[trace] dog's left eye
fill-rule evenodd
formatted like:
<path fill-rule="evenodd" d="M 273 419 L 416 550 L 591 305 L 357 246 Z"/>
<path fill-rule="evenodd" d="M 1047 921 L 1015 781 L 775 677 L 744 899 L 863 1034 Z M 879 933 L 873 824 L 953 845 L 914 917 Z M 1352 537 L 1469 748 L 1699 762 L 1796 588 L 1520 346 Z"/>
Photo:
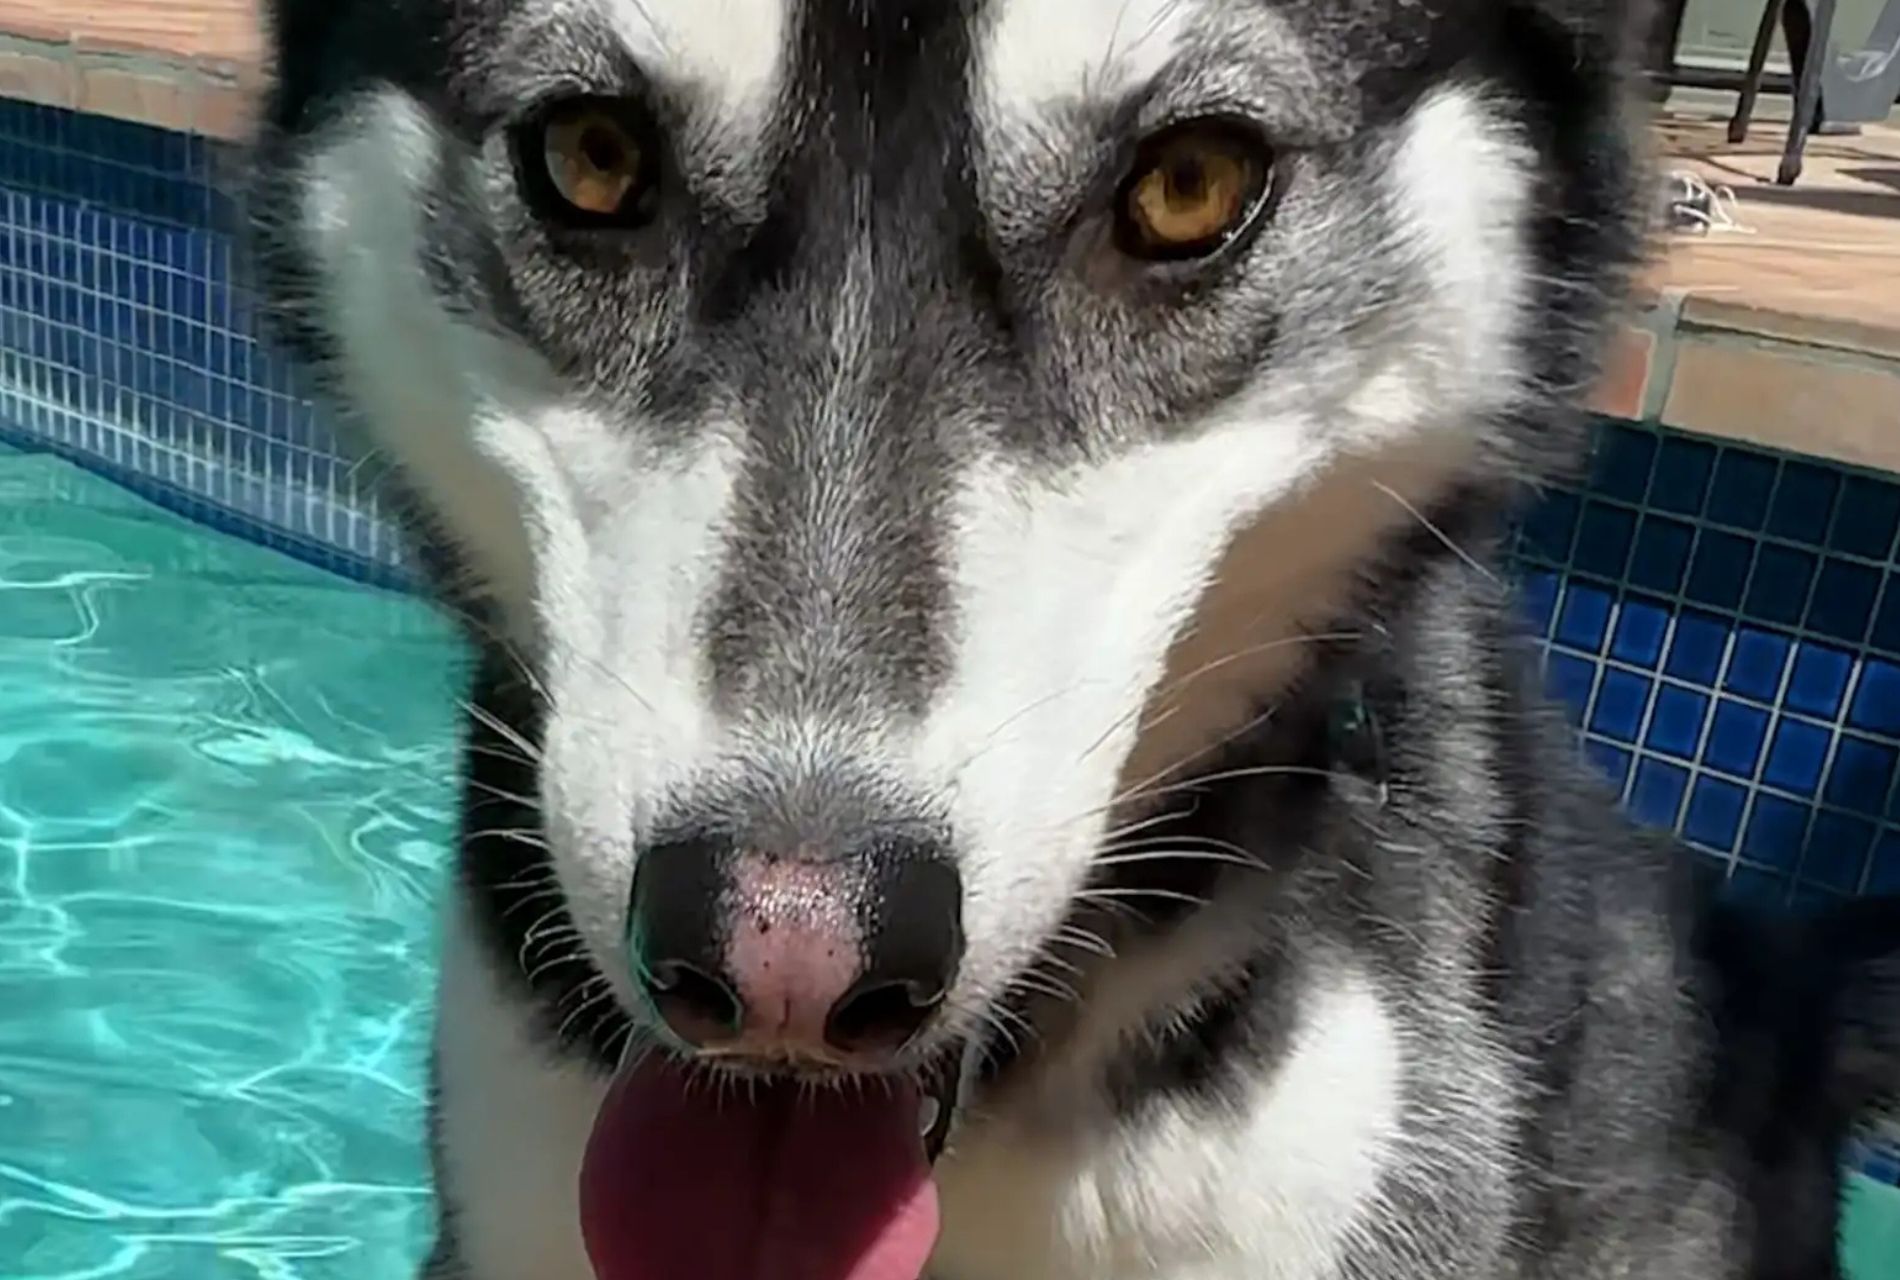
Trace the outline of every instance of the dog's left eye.
<path fill-rule="evenodd" d="M 580 225 L 630 226 L 646 219 L 655 191 L 655 162 L 649 133 L 633 109 L 615 100 L 584 98 L 555 104 L 536 116 L 517 139 L 518 162 L 525 191 L 541 215 Z"/>
<path fill-rule="evenodd" d="M 1263 143 L 1239 127 L 1217 121 L 1182 125 L 1158 135 L 1143 145 L 1137 163 L 1121 187 L 1116 212 L 1118 244 L 1129 255 L 1150 260 L 1175 260 L 1205 257 L 1222 247 L 1248 226 L 1264 199 L 1273 158 Z"/>

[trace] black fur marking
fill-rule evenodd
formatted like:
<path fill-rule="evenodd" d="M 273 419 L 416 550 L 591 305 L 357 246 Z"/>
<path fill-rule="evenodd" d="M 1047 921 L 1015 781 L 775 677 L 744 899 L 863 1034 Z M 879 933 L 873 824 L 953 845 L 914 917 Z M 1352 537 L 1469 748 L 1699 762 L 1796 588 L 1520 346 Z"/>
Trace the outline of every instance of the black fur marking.
<path fill-rule="evenodd" d="M 460 1250 L 458 1214 L 453 1203 L 438 1197 L 435 1206 L 436 1221 L 434 1245 L 421 1270 L 422 1280 L 453 1280 Z M 432 1057 L 426 1139 L 431 1168 L 438 1180 L 445 1166 L 445 1160 L 440 1093 L 433 1082 L 439 1076 Z"/>
<path fill-rule="evenodd" d="M 558 891 L 540 814 L 540 785 L 532 755 L 538 755 L 546 707 L 515 661 L 493 644 L 482 647 L 469 702 L 479 711 L 469 716 L 459 873 L 486 950 L 498 962 L 498 979 L 533 1005 L 537 1027 L 559 1051 L 581 1055 L 603 1070 L 612 1068 L 633 1029 L 577 938 L 566 906 Z"/>
<path fill-rule="evenodd" d="M 1103 1087 L 1120 1116 L 1133 1118 L 1173 1102 L 1217 1104 L 1228 1099 L 1251 1065 L 1272 1060 L 1283 1052 L 1297 1012 L 1289 1003 L 1295 989 L 1282 957 L 1262 952 L 1250 961 L 1240 976 L 1193 1004 L 1107 1063 Z"/>
<path fill-rule="evenodd" d="M 1861 1002 L 1900 961 L 1900 898 L 1865 899 L 1788 915 L 1773 915 L 1723 902 L 1705 873 L 1696 952 L 1708 971 L 1719 1049 L 1706 1120 L 1733 1139 L 1740 1183 L 1753 1207 L 1754 1280 L 1819 1280 L 1836 1275 L 1837 1217 L 1844 1189 L 1839 1153 L 1861 1111 L 1881 1093 L 1900 1089 L 1900 1004 L 1868 1007 Z M 1868 1054 L 1867 1031 L 1879 1047 Z"/>

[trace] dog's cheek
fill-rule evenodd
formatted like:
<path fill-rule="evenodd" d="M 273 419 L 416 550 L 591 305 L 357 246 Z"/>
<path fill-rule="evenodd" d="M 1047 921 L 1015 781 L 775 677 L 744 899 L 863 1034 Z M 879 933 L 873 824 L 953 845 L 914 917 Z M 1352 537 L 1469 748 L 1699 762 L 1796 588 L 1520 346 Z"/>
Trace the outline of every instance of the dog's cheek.
<path fill-rule="evenodd" d="M 421 105 L 395 89 L 360 96 L 314 139 L 297 176 L 296 238 L 309 271 L 308 321 L 327 335 L 323 380 L 377 452 L 389 461 L 453 545 L 476 593 L 497 599 L 511 618 L 523 617 L 533 594 L 535 559 L 524 517 L 524 477 L 510 474 L 509 460 L 483 448 L 481 432 L 513 438 L 522 463 L 533 453 L 504 423 L 548 398 L 550 388 L 531 356 L 452 313 L 431 283 L 423 211 L 429 185 L 438 171 L 442 139 Z"/>
<path fill-rule="evenodd" d="M 952 563 L 956 623 L 951 675 L 910 744 L 911 767 L 922 790 L 948 798 L 966 865 L 967 982 L 991 994 L 1029 959 L 1070 907 L 1124 790 L 1162 780 L 1129 777 L 1128 764 L 1174 645 L 1203 597 L 1238 526 L 1289 499 L 1324 461 L 1302 423 L 1231 423 L 1054 477 L 1036 477 L 1029 468 L 967 476 L 955 507 Z M 1263 600 L 1262 637 L 1296 628 L 1305 616 L 1304 601 Z"/>

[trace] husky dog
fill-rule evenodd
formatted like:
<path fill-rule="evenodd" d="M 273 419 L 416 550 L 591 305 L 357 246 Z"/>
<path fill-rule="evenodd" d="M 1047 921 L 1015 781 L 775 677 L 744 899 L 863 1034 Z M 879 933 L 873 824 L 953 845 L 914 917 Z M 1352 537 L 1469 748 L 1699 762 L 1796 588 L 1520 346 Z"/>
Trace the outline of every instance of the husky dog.
<path fill-rule="evenodd" d="M 1564 1280 L 1831 1277 L 1837 1148 L 1860 1106 L 1900 1072 L 1896 911 L 1886 903 L 1758 922 L 1718 907 L 1687 854 L 1625 823 L 1544 704 L 1490 561 L 1517 493 L 1582 452 L 1577 398 L 1640 240 L 1641 170 L 1624 101 L 1643 14 L 1617 0 L 282 0 L 272 13 L 277 81 L 256 155 L 257 273 L 277 326 L 387 463 L 441 597 L 466 618 L 479 666 L 469 709 L 465 820 L 440 977 L 432 1126 L 442 1231 L 427 1274 L 464 1280 Z"/>

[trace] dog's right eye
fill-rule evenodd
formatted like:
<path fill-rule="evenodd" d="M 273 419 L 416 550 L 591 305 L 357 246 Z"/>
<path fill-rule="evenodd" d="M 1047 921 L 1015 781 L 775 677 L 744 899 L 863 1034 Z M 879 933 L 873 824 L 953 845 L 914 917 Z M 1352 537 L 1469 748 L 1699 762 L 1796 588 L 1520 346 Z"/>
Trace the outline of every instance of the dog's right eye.
<path fill-rule="evenodd" d="M 517 139 L 517 163 L 525 194 L 540 215 L 574 225 L 616 227 L 635 226 L 650 217 L 657 188 L 655 153 L 650 131 L 632 106 L 616 100 L 587 98 L 560 102 L 542 111 L 522 129 Z"/>
<path fill-rule="evenodd" d="M 1208 257 L 1241 234 L 1266 202 L 1274 160 L 1271 151 L 1244 129 L 1223 121 L 1207 120 L 1180 125 L 1147 140 L 1136 167 L 1123 183 L 1116 227 L 1117 242 L 1129 256 L 1148 261 L 1175 261 Z"/>

